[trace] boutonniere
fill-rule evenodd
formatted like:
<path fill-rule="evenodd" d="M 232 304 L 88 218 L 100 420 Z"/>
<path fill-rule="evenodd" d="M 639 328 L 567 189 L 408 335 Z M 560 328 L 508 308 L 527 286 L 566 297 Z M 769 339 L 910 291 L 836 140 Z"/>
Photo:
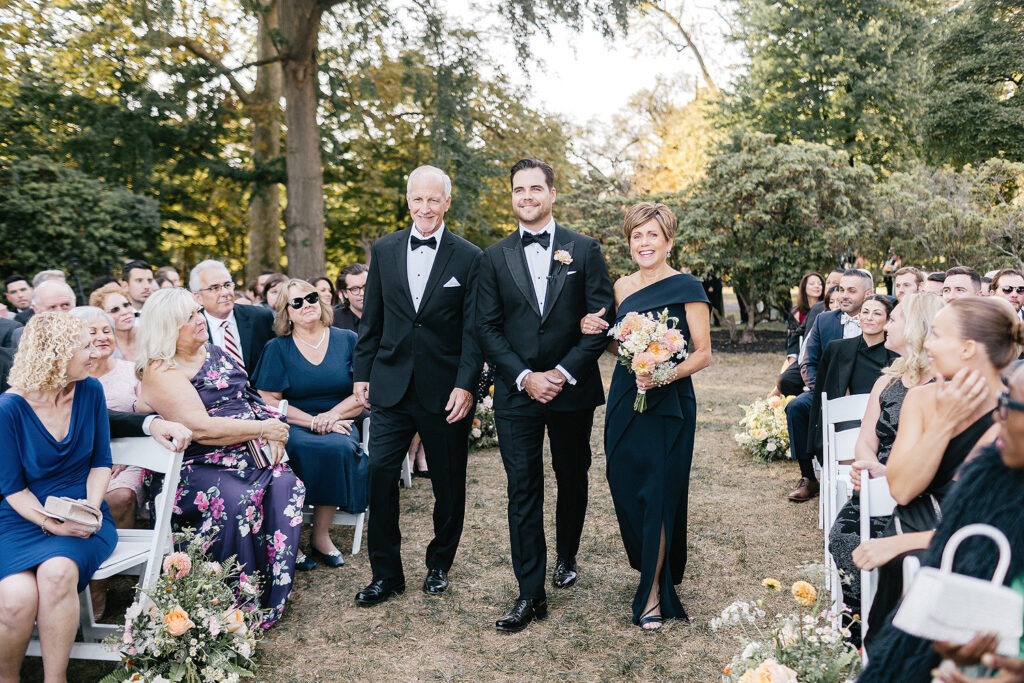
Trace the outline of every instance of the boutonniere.
<path fill-rule="evenodd" d="M 565 250 L 556 250 L 553 256 L 554 260 L 564 265 L 570 265 L 573 261 L 571 255 Z"/>

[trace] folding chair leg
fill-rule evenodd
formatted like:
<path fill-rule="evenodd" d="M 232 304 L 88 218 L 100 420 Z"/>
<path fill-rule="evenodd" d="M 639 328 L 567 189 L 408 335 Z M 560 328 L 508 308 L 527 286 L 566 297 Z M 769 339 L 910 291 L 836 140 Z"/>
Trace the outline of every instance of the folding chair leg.
<path fill-rule="evenodd" d="M 351 554 L 356 556 L 361 548 L 361 540 L 365 518 L 365 512 L 359 515 L 353 531 L 353 540 Z"/>
<path fill-rule="evenodd" d="M 410 489 L 412 485 L 411 468 L 408 455 L 403 460 L 403 462 L 400 481 L 405 488 Z"/>

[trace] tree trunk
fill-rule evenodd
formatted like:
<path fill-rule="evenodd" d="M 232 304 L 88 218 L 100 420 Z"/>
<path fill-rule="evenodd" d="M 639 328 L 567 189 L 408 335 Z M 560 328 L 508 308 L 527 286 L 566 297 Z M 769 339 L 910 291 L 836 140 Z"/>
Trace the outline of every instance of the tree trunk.
<path fill-rule="evenodd" d="M 280 30 L 287 56 L 283 66 L 283 89 L 285 100 L 287 187 L 287 205 L 285 210 L 287 269 L 291 277 L 309 277 L 325 274 L 325 231 L 322 164 L 319 129 L 317 121 L 317 70 L 315 54 L 317 37 L 323 6 L 315 0 L 279 0 L 278 11 Z"/>
<path fill-rule="evenodd" d="M 282 70 L 279 61 L 258 67 L 255 85 L 251 102 L 247 109 L 252 122 L 252 158 L 257 177 L 252 184 L 249 212 L 250 221 L 246 281 L 252 281 L 265 269 L 279 270 L 281 266 L 280 231 L 281 221 L 280 188 L 276 180 L 266 180 L 266 168 L 279 158 L 281 151 L 281 122 Z M 278 27 L 276 10 L 271 3 L 259 14 L 257 56 L 260 61 L 271 58 L 278 53 L 272 38 Z"/>

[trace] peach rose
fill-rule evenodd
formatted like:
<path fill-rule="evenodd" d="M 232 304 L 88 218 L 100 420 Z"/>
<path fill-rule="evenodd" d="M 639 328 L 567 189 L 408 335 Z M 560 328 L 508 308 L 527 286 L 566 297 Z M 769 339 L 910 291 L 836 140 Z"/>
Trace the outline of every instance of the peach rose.
<path fill-rule="evenodd" d="M 653 356 L 647 352 L 643 352 L 634 356 L 634 358 L 631 365 L 632 369 L 637 375 L 644 374 L 650 374 L 654 369 L 656 362 Z"/>
<path fill-rule="evenodd" d="M 196 625 L 189 619 L 189 614 L 179 606 L 176 606 L 164 616 L 164 620 L 167 631 L 173 636 L 177 637 L 183 635 Z"/>
<path fill-rule="evenodd" d="M 672 356 L 672 352 L 670 348 L 663 344 L 658 342 L 653 342 L 647 348 L 646 353 L 650 354 L 654 360 L 655 363 L 662 363 L 669 360 Z"/>
<path fill-rule="evenodd" d="M 817 592 L 815 587 L 811 584 L 805 581 L 797 581 L 792 586 L 791 591 L 794 598 L 801 606 L 810 606 L 814 604 L 817 598 Z"/>
<path fill-rule="evenodd" d="M 767 659 L 758 666 L 757 669 L 749 669 L 739 678 L 739 683 L 797 683 L 797 675 L 795 671 L 786 666 L 779 664 L 775 659 Z"/>
<path fill-rule="evenodd" d="M 778 408 L 782 406 L 782 397 L 778 396 L 773 396 L 768 399 L 768 403 L 770 407 L 774 408 Z"/>
<path fill-rule="evenodd" d="M 241 611 L 236 608 L 225 612 L 222 618 L 224 631 L 240 636 L 244 636 L 247 632 L 247 628 L 244 620 L 244 616 Z"/>
<path fill-rule="evenodd" d="M 168 575 L 173 573 L 175 577 L 179 579 L 184 577 L 191 571 L 192 565 L 191 560 L 187 554 L 180 552 L 175 552 L 170 554 L 164 559 L 163 566 L 163 572 Z"/>
<path fill-rule="evenodd" d="M 677 329 L 673 328 L 668 330 L 664 335 L 664 339 L 670 350 L 674 353 L 683 349 L 686 343 L 684 335 Z"/>

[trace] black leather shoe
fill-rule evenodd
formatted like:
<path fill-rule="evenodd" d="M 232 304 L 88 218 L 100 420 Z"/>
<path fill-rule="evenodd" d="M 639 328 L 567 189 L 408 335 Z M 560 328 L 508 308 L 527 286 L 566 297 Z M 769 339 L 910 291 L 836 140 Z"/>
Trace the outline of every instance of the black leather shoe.
<path fill-rule="evenodd" d="M 518 599 L 510 612 L 496 621 L 496 629 L 503 632 L 519 632 L 526 628 L 529 623 L 535 619 L 543 619 L 547 614 L 547 604 L 546 599 Z"/>
<path fill-rule="evenodd" d="M 358 605 L 365 606 L 371 606 L 379 604 L 385 601 L 391 596 L 403 593 L 405 589 L 405 582 L 404 578 L 397 578 L 381 579 L 375 578 L 365 588 L 358 592 L 355 598 Z"/>
<path fill-rule="evenodd" d="M 310 571 L 315 568 L 317 564 L 315 560 L 299 552 L 296 559 L 295 569 L 298 571 Z"/>
<path fill-rule="evenodd" d="M 576 582 L 578 577 L 576 561 L 575 558 L 567 559 L 558 558 L 554 572 L 552 582 L 555 588 L 567 588 L 571 586 Z"/>
<path fill-rule="evenodd" d="M 344 560 L 341 551 L 336 550 L 331 553 L 323 553 L 311 544 L 310 546 L 309 557 L 324 564 L 329 567 L 336 568 L 344 566 Z"/>
<path fill-rule="evenodd" d="M 445 570 L 439 569 L 429 569 L 422 587 L 423 592 L 430 594 L 438 594 L 443 592 L 448 588 L 449 584 Z"/>

